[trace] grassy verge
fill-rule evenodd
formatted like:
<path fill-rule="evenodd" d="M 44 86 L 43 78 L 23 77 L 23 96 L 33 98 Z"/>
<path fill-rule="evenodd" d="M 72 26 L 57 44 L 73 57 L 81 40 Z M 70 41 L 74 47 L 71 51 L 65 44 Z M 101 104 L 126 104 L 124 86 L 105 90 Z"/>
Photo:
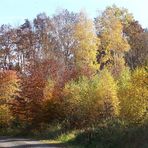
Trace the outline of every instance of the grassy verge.
<path fill-rule="evenodd" d="M 15 129 L 13 132 L 13 130 L 9 131 L 9 135 L 18 136 L 24 136 L 40 140 L 45 143 L 50 143 L 61 144 L 61 146 L 73 148 L 124 148 L 148 148 L 148 125 L 138 126 L 131 126 L 129 127 L 118 124 L 110 124 L 112 125 L 102 126 L 98 126 L 98 127 L 80 130 L 72 130 L 64 129 L 59 125 L 46 126 L 46 128 L 38 130 L 39 129 L 35 129 L 25 135 L 24 133 L 20 131 Z M 8 133 L 6 133 L 4 134 L 8 134 Z"/>
<path fill-rule="evenodd" d="M 54 137 L 49 136 L 49 137 L 43 140 L 43 141 L 48 143 L 52 142 L 65 143 L 67 147 L 86 148 L 131 148 L 148 148 L 148 126 L 138 126 L 124 127 L 116 125 L 117 126 L 115 126 L 111 125 L 113 126 L 103 127 L 92 128 L 85 130 L 74 130 L 60 133 Z"/>

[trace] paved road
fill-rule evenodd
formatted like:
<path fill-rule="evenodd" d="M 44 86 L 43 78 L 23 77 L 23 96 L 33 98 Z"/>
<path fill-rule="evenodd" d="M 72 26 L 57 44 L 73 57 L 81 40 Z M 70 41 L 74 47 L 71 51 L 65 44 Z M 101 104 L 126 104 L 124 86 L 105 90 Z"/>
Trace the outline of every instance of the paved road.
<path fill-rule="evenodd" d="M 46 144 L 36 140 L 22 138 L 18 138 L 4 137 L 0 137 L 0 148 L 61 148 L 61 145 L 59 144 Z"/>

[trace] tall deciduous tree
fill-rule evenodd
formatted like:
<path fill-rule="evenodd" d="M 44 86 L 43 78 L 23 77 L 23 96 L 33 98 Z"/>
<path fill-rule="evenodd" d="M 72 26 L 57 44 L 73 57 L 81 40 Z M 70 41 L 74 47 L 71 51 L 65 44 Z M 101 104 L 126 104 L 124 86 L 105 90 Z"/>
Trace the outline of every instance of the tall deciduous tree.
<path fill-rule="evenodd" d="M 125 57 L 126 61 L 130 67 L 131 69 L 135 69 L 138 66 L 146 65 L 147 64 L 148 54 L 147 56 L 148 50 L 148 43 L 147 45 L 148 39 L 148 33 L 144 31 L 144 30 L 141 25 L 140 25 L 138 21 L 132 21 L 128 26 L 124 28 L 124 32 L 128 37 L 128 41 L 131 47 L 129 51 L 129 53 L 128 51 Z"/>
<path fill-rule="evenodd" d="M 97 60 L 98 58 L 98 63 L 100 63 L 100 69 L 102 69 L 107 65 L 112 65 L 116 66 L 118 64 L 116 59 L 118 58 L 122 59 L 124 55 L 124 52 L 129 50 L 130 47 L 126 38 L 126 37 L 123 32 L 123 24 L 126 15 L 124 15 L 124 11 L 123 11 L 116 7 L 108 7 L 100 16 L 96 18 L 95 23 L 96 21 L 96 27 L 98 35 L 101 41 L 101 45 L 98 51 Z"/>
<path fill-rule="evenodd" d="M 98 68 L 96 57 L 98 47 L 99 43 L 99 39 L 98 39 L 96 34 L 95 32 L 95 28 L 92 20 L 88 18 L 86 14 L 83 12 L 82 11 L 79 15 L 79 19 L 75 26 L 75 31 L 74 36 L 77 42 L 77 44 L 73 49 L 74 54 L 74 58 L 76 66 L 80 72 L 80 73 L 82 72 L 84 74 L 88 72 L 89 73 L 95 72 Z"/>

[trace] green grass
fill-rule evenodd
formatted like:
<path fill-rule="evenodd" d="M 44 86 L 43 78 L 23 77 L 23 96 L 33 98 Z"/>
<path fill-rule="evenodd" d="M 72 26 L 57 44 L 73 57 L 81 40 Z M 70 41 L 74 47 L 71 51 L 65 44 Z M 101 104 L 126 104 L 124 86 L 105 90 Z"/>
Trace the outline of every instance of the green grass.
<path fill-rule="evenodd" d="M 103 124 L 98 126 L 98 127 L 80 130 L 73 130 L 63 129 L 61 125 L 58 124 L 52 125 L 43 126 L 43 128 L 39 130 L 37 129 L 32 130 L 27 136 L 36 139 L 40 140 L 47 143 L 52 143 L 64 145 L 65 147 L 76 148 L 148 148 L 148 124 L 143 125 L 141 126 L 139 125 L 127 126 L 122 123 L 111 123 L 107 124 Z M 19 136 L 23 136 L 23 132 L 22 132 L 17 129 L 9 129 L 5 134 L 5 135 L 9 134 L 10 137 L 10 135 Z M 0 131 L 1 135 L 3 134 Z"/>
<path fill-rule="evenodd" d="M 47 136 L 46 142 L 53 142 L 52 139 L 55 142 L 64 143 L 68 146 L 66 147 L 87 148 L 133 148 L 148 148 L 148 124 L 142 125 L 134 125 L 128 126 L 130 125 L 124 125 L 124 123 L 119 123 L 121 122 L 117 123 L 112 123 L 100 125 L 98 127 L 86 129 L 84 130 L 72 130 L 59 132 L 59 133 L 51 137 L 51 132 L 48 138 Z"/>

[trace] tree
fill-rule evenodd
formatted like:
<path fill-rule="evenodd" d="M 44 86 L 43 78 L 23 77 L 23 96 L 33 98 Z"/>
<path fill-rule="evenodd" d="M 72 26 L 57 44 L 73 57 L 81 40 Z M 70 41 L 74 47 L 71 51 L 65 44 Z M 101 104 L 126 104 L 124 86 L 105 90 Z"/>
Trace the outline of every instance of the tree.
<path fill-rule="evenodd" d="M 35 58 L 36 60 L 35 53 L 35 40 L 34 35 L 33 28 L 30 21 L 26 19 L 24 23 L 22 25 L 15 29 L 16 38 L 15 39 L 15 45 L 14 52 L 16 55 L 15 65 L 15 69 L 20 72 L 23 73 L 26 71 L 27 71 L 28 66 L 33 63 L 34 63 Z"/>
<path fill-rule="evenodd" d="M 11 104 L 12 101 L 19 95 L 20 87 L 19 83 L 19 79 L 16 72 L 14 71 L 0 71 L 0 126 L 8 126 L 12 118 L 12 115 L 10 110 Z"/>
<path fill-rule="evenodd" d="M 42 104 L 44 101 L 44 95 L 43 91 L 45 86 L 46 78 L 47 78 L 46 74 L 49 74 L 45 72 L 46 70 L 40 63 L 39 67 L 36 67 L 36 69 L 33 67 L 31 71 L 31 67 L 29 73 L 22 75 L 21 76 L 21 89 L 20 96 L 15 99 L 12 103 L 12 105 L 11 109 L 16 119 L 23 125 L 32 126 L 36 125 L 37 127 L 42 121 L 42 114 L 41 116 L 42 108 Z M 46 68 L 46 65 L 45 66 Z"/>
<path fill-rule="evenodd" d="M 123 33 L 123 19 L 126 18 L 123 11 L 116 7 L 109 7 L 98 17 L 97 17 L 95 21 L 96 27 L 97 32 L 101 42 L 100 48 L 98 50 L 97 60 L 100 65 L 100 70 L 101 70 L 106 66 L 108 65 L 109 66 L 113 65 L 116 66 L 116 59 L 118 58 L 122 59 L 124 55 L 124 52 L 129 50 L 130 47 L 128 43 L 126 38 Z"/>
<path fill-rule="evenodd" d="M 81 77 L 77 80 L 75 81 L 71 81 L 65 85 L 65 87 L 63 91 L 64 95 L 64 107 L 63 107 L 65 110 L 66 118 L 70 123 L 71 126 L 76 126 L 76 127 L 92 125 L 103 119 L 115 117 L 119 115 L 119 101 L 117 95 L 117 86 L 113 78 L 109 72 L 105 70 L 103 71 L 102 71 L 98 78 L 98 76 L 93 77 L 90 79 L 86 77 Z M 103 84 L 105 83 L 106 85 Z"/>
<path fill-rule="evenodd" d="M 130 25 L 124 28 L 124 32 L 128 37 L 128 41 L 131 47 L 129 51 L 127 52 L 125 57 L 126 61 L 132 70 L 133 69 L 134 69 L 139 66 L 146 65 L 147 63 L 147 54 L 148 50 L 147 52 L 148 47 L 147 45 L 148 37 L 148 33 L 144 31 L 144 30 L 141 25 L 140 25 L 138 21 L 133 21 L 129 24 Z"/>
<path fill-rule="evenodd" d="M 1 46 L 0 51 L 0 68 L 9 70 L 8 69 L 12 70 L 11 68 L 12 64 L 15 60 L 15 57 L 14 50 L 13 50 L 15 46 L 15 28 L 14 30 L 11 26 L 7 25 L 2 25 L 0 28 L 0 35 L 1 33 L 0 40 L 0 48 Z"/>
<path fill-rule="evenodd" d="M 148 99 L 147 87 L 145 83 L 146 82 L 148 81 L 147 77 L 147 73 L 145 69 L 143 68 L 139 68 L 132 72 L 132 75 L 131 75 L 127 72 L 123 73 L 123 74 L 120 80 L 119 91 L 119 96 L 121 111 L 121 116 L 122 118 L 130 123 L 138 123 L 145 119 L 147 111 L 147 97 Z"/>
<path fill-rule="evenodd" d="M 75 31 L 74 36 L 77 42 L 76 46 L 73 48 L 74 58 L 74 59 L 76 66 L 80 72 L 81 74 L 81 71 L 84 76 L 88 71 L 88 75 L 92 74 L 90 73 L 95 73 L 98 68 L 97 62 L 96 59 L 97 50 L 99 43 L 99 38 L 98 40 L 95 32 L 95 28 L 92 20 L 87 17 L 82 11 L 79 15 L 79 19 L 75 26 Z"/>
<path fill-rule="evenodd" d="M 99 78 L 100 80 L 98 85 L 99 89 L 98 88 L 99 97 L 103 100 L 104 104 L 104 110 L 103 108 L 104 116 L 108 118 L 109 117 L 117 117 L 119 115 L 120 111 L 119 100 L 117 95 L 117 91 L 118 89 L 117 84 L 109 71 L 105 69 L 106 70 L 101 71 L 101 74 L 100 72 Z"/>
<path fill-rule="evenodd" d="M 1 102 L 7 103 L 8 102 L 12 99 L 13 99 L 18 95 L 19 89 L 19 79 L 16 72 L 15 71 L 11 71 L 12 70 L 8 71 L 0 71 L 0 98 Z"/>

